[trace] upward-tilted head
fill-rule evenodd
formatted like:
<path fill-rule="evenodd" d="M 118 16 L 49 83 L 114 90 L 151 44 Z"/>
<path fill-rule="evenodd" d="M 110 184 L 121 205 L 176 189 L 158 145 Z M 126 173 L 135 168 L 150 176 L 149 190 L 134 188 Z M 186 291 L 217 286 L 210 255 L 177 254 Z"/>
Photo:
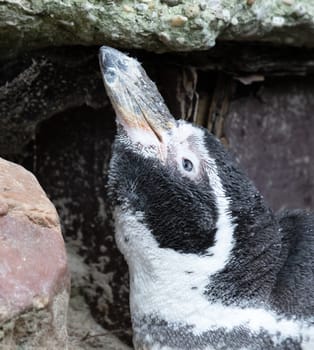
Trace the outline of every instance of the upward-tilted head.
<path fill-rule="evenodd" d="M 115 206 L 116 241 L 128 264 L 130 273 L 130 302 L 134 334 L 134 341 L 136 349 L 198 349 L 249 348 L 256 349 L 280 345 L 285 346 L 287 339 L 297 345 L 299 338 L 291 338 L 291 332 L 298 335 L 297 327 L 293 322 L 281 320 L 265 305 L 271 296 L 277 274 L 282 266 L 280 253 L 282 245 L 276 218 L 265 205 L 261 196 L 252 184 L 238 168 L 218 140 L 205 129 L 172 117 L 157 89 L 137 61 L 112 48 L 102 47 L 100 53 L 100 63 L 106 89 L 116 112 L 118 130 L 113 149 L 109 178 L 109 193 Z"/>

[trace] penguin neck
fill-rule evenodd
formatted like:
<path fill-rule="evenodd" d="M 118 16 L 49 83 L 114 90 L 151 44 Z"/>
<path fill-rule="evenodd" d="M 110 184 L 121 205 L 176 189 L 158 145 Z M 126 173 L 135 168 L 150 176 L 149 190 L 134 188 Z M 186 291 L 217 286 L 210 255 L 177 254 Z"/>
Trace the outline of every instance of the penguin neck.
<path fill-rule="evenodd" d="M 278 262 L 280 251 L 280 243 L 278 239 L 276 218 L 265 205 L 258 213 L 254 213 L 250 210 L 237 206 L 232 212 L 232 217 L 236 218 L 232 233 L 233 243 L 226 260 L 220 258 L 219 249 L 213 254 L 204 255 L 192 254 L 185 254 L 169 249 L 161 249 L 150 231 L 141 218 L 133 213 L 115 208 L 116 239 L 119 249 L 124 255 L 129 266 L 130 276 L 130 304 L 133 323 L 141 323 L 144 318 L 164 320 L 169 323 L 178 321 L 183 324 L 197 324 L 201 331 L 205 331 L 208 326 L 208 315 L 215 314 L 215 309 L 221 305 L 228 305 L 250 307 L 258 307 L 260 303 L 267 303 L 267 299 L 272 289 L 278 269 Z M 218 239 L 214 247 L 220 245 Z M 224 236 L 224 232 L 220 231 L 220 236 Z"/>
<path fill-rule="evenodd" d="M 231 256 L 225 268 L 212 277 L 211 282 L 208 286 L 206 294 L 210 300 L 218 300 L 227 305 L 239 305 L 243 306 L 256 305 L 260 303 L 266 303 L 274 286 L 277 274 L 282 265 L 281 258 L 281 242 L 282 236 L 276 216 L 265 204 L 262 197 L 256 191 L 253 201 L 247 201 L 248 205 L 238 206 L 231 209 L 233 218 L 236 225 L 234 232 L 234 246 L 232 250 Z"/>
<path fill-rule="evenodd" d="M 174 314 L 180 313 L 183 308 L 187 314 L 192 313 L 202 315 L 203 311 L 208 310 L 208 306 L 220 304 L 247 307 L 263 305 L 267 304 L 269 296 L 274 286 L 277 273 L 281 266 L 281 240 L 276 219 L 272 212 L 265 206 L 259 215 L 247 212 L 242 209 L 238 212 L 237 223 L 234 229 L 234 237 L 233 248 L 226 263 L 218 254 L 219 248 L 215 253 L 207 256 L 194 254 L 182 254 L 169 249 L 153 250 L 154 245 L 153 241 L 144 244 L 143 250 L 151 249 L 151 258 L 146 260 L 137 250 L 136 257 L 129 257 L 128 261 L 130 274 L 131 310 L 133 315 L 140 314 L 144 316 L 149 314 L 154 315 L 156 310 L 168 310 Z M 147 228 L 141 227 L 141 233 L 145 232 Z"/>

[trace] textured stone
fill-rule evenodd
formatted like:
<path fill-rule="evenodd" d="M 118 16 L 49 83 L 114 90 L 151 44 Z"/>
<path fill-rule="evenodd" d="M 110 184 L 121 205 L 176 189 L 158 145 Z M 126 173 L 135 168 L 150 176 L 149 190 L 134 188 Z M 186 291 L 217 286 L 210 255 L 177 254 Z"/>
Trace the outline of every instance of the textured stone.
<path fill-rule="evenodd" d="M 33 48 L 66 45 L 101 45 L 105 43 L 111 45 L 128 48 L 141 48 L 153 51 L 180 51 L 205 50 L 214 46 L 217 39 L 226 40 L 246 40 L 263 41 L 293 45 L 305 45 L 314 46 L 314 1 L 301 0 L 295 1 L 277 0 L 261 0 L 251 1 L 225 0 L 149 1 L 145 2 L 129 0 L 123 1 L 98 1 L 94 0 L 84 1 L 71 0 L 31 1 L 20 0 L 14 1 L 5 0 L 0 2 L 0 40 L 1 56 L 9 56 Z M 188 19 L 184 26 L 177 27 L 172 25 L 171 17 L 186 15 Z"/>
<path fill-rule="evenodd" d="M 37 126 L 43 121 L 64 110 L 76 106 L 80 106 L 84 104 L 96 107 L 100 107 L 106 104 L 102 83 L 99 72 L 96 49 L 84 53 L 81 49 L 67 51 L 66 59 L 63 59 L 63 50 L 57 53 L 52 50 L 46 56 L 39 53 L 33 56 L 27 55 L 18 60 L 10 60 L 0 65 L 0 154 L 18 153 L 35 135 Z"/>
<path fill-rule="evenodd" d="M 6 349 L 15 349 L 18 345 L 26 348 L 39 347 L 48 349 L 65 348 L 67 343 L 66 324 L 66 317 L 68 297 L 69 278 L 64 244 L 56 211 L 33 175 L 20 166 L 6 161 L 0 158 L 0 256 L 0 344 Z"/>

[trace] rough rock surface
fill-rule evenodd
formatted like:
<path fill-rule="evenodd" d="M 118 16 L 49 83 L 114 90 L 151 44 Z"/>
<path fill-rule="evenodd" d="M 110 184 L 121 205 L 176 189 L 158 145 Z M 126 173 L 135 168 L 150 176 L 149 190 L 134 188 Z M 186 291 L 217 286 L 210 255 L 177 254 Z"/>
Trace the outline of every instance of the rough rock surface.
<path fill-rule="evenodd" d="M 0 65 L 0 154 L 10 154 L 19 152 L 34 136 L 39 123 L 68 108 L 84 105 L 90 105 L 98 108 L 105 105 L 108 101 L 104 97 L 104 93 L 97 63 L 97 49 L 84 53 L 81 49 L 71 50 L 64 60 L 61 49 L 56 52 L 51 50 L 47 56 L 40 53 L 36 55 L 26 55 L 16 60 L 9 60 Z"/>
<path fill-rule="evenodd" d="M 100 1 L 53 0 L 47 1 L 5 0 L 0 2 L 0 56 L 10 56 L 29 48 L 66 45 L 100 45 L 105 43 L 122 47 L 142 48 L 153 51 L 180 51 L 205 50 L 214 46 L 216 39 L 265 41 L 295 45 L 314 45 L 314 1 L 302 0 L 207 0 L 189 0 L 185 1 L 161 0 L 136 0 L 116 1 L 112 0 Z"/>
<path fill-rule="evenodd" d="M 131 348 L 122 342 L 118 337 L 121 336 L 122 331 L 118 327 L 113 331 L 109 331 L 94 320 L 96 319 L 92 316 L 90 306 L 84 297 L 83 289 L 87 287 L 87 280 L 93 269 L 97 272 L 95 267 L 89 267 L 84 258 L 77 253 L 72 245 L 68 242 L 68 251 L 69 265 L 71 272 L 73 282 L 71 296 L 68 313 L 68 324 L 69 346 L 69 350 L 130 350 Z M 98 281 L 95 282 L 101 282 L 101 272 L 98 272 Z M 105 285 L 106 280 L 101 284 Z M 94 287 L 90 286 L 90 290 Z M 110 287 L 109 283 L 107 289 Z"/>
<path fill-rule="evenodd" d="M 65 348 L 67 343 L 66 318 L 68 299 L 69 278 L 65 248 L 56 211 L 33 175 L 20 166 L 6 161 L 0 157 L 0 301 L 0 347 L 6 349 L 15 349 L 16 347 L 53 349 L 58 348 Z"/>

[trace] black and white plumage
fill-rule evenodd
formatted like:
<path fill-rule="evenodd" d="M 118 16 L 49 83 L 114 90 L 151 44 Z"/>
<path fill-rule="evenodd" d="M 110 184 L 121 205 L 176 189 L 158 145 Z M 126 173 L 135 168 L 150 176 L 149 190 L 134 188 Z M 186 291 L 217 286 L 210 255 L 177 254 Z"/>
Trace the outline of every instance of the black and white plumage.
<path fill-rule="evenodd" d="M 109 177 L 109 192 L 115 207 L 116 241 L 128 264 L 130 275 L 130 301 L 135 349 L 252 349 L 314 349 L 314 215 L 303 211 L 291 211 L 276 215 L 265 203 L 261 195 L 217 139 L 203 128 L 173 118 L 157 90 L 137 61 L 112 48 L 102 47 L 100 51 L 100 62 L 105 86 L 116 112 L 118 131 L 114 144 Z"/>

